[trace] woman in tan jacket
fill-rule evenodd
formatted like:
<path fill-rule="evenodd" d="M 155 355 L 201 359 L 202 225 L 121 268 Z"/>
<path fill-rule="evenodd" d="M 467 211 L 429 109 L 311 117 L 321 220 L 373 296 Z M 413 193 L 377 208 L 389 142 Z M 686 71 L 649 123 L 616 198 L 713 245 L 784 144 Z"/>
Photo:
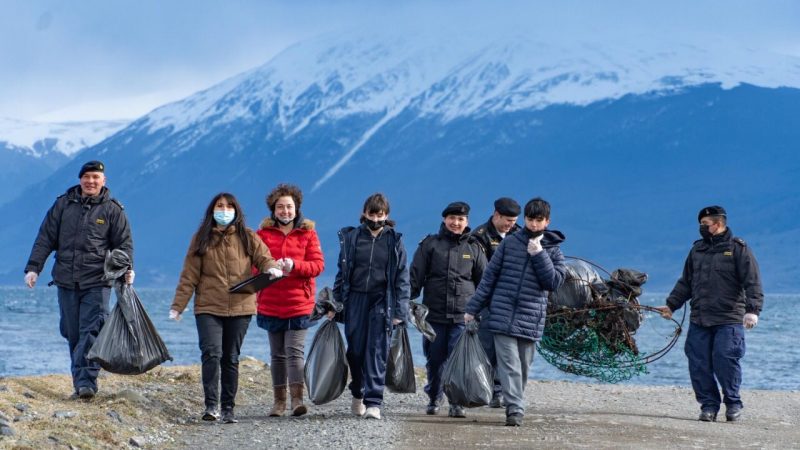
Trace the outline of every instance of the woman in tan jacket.
<path fill-rule="evenodd" d="M 228 288 L 252 276 L 252 266 L 279 278 L 282 274 L 264 242 L 250 229 L 245 226 L 244 215 L 238 202 L 231 193 L 219 193 L 209 204 L 200 227 L 191 240 L 170 311 L 170 318 L 177 321 L 193 295 L 195 299 L 194 311 L 202 356 L 202 380 L 205 398 L 205 410 L 202 420 L 213 421 L 219 418 L 218 408 L 221 399 L 222 421 L 228 423 L 236 423 L 233 411 L 238 384 L 238 359 L 242 343 L 252 317 L 256 312 L 256 294 L 229 293 Z M 222 389 L 220 397 L 220 378 Z"/>

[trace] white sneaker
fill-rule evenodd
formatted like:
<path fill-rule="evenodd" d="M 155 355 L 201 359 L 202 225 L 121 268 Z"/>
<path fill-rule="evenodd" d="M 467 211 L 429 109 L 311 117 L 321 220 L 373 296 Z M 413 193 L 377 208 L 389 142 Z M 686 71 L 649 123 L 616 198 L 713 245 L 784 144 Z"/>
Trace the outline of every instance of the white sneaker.
<path fill-rule="evenodd" d="M 365 414 L 366 410 L 362 399 L 353 398 L 352 401 L 351 407 L 351 411 L 354 415 L 358 416 L 362 416 Z"/>
<path fill-rule="evenodd" d="M 364 414 L 364 418 L 367 419 L 375 419 L 380 420 L 381 418 L 381 413 L 379 408 L 377 407 L 368 407 L 367 409 L 366 407 L 366 411 Z"/>

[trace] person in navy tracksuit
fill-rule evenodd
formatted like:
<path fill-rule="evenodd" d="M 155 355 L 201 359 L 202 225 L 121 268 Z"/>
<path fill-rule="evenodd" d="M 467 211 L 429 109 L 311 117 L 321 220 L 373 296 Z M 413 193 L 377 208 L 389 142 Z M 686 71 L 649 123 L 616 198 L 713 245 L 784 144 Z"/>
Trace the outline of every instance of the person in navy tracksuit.
<path fill-rule="evenodd" d="M 525 227 L 503 239 L 490 261 L 475 293 L 466 306 L 465 322 L 470 322 L 485 307 L 489 307 L 489 317 L 486 328 L 493 333 L 497 362 L 498 378 L 501 382 L 506 406 L 506 426 L 520 426 L 525 410 L 523 397 L 529 367 L 533 359 L 535 342 L 541 339 L 544 330 L 549 292 L 558 289 L 564 281 L 566 268 L 559 244 L 565 240 L 563 233 L 546 229 L 550 222 L 550 204 L 541 198 L 534 198 L 524 206 Z"/>
<path fill-rule="evenodd" d="M 337 273 L 334 286 L 334 298 L 345 306 L 342 314 L 348 347 L 347 356 L 352 378 L 349 388 L 353 397 L 351 408 L 353 414 L 367 418 L 380 419 L 385 384 L 386 366 L 393 327 L 407 319 L 410 293 L 409 271 L 407 265 L 407 255 L 399 232 L 395 230 L 393 221 L 388 219 L 390 209 L 388 199 L 380 192 L 367 197 L 363 208 L 359 227 L 345 227 L 339 231 L 340 251 Z"/>

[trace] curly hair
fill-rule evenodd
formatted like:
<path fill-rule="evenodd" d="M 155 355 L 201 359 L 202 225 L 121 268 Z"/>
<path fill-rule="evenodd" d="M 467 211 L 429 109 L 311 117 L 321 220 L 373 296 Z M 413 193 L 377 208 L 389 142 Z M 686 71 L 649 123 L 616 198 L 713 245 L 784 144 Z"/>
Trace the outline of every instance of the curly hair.
<path fill-rule="evenodd" d="M 295 205 L 295 211 L 299 213 L 303 197 L 302 191 L 296 185 L 280 183 L 266 196 L 266 203 L 270 211 L 274 214 L 274 208 L 276 203 L 280 197 L 289 196 L 293 198 Z"/>

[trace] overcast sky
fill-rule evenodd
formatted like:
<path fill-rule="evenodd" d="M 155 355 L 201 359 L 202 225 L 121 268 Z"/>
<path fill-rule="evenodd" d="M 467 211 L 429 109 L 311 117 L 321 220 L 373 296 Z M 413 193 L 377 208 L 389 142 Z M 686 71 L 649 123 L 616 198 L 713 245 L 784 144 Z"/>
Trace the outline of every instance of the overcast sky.
<path fill-rule="evenodd" d="M 730 0 L 709 2 L 678 0 L 654 6 L 654 2 L 578 0 L 553 2 L 516 1 L 408 2 L 377 0 L 364 1 L 308 0 L 279 1 L 237 0 L 218 1 L 202 0 L 28 0 L 22 1 L 0 0 L 0 117 L 46 121 L 136 118 L 167 102 L 177 100 L 265 62 L 292 43 L 327 32 L 367 27 L 387 28 L 416 26 L 429 29 L 478 24 L 501 29 L 508 27 L 553 27 L 594 32 L 600 40 L 604 34 L 628 28 L 647 30 L 656 27 L 675 33 L 696 31 L 711 32 L 737 40 L 743 45 L 756 45 L 800 57 L 800 1 L 784 0 L 754 2 Z"/>

